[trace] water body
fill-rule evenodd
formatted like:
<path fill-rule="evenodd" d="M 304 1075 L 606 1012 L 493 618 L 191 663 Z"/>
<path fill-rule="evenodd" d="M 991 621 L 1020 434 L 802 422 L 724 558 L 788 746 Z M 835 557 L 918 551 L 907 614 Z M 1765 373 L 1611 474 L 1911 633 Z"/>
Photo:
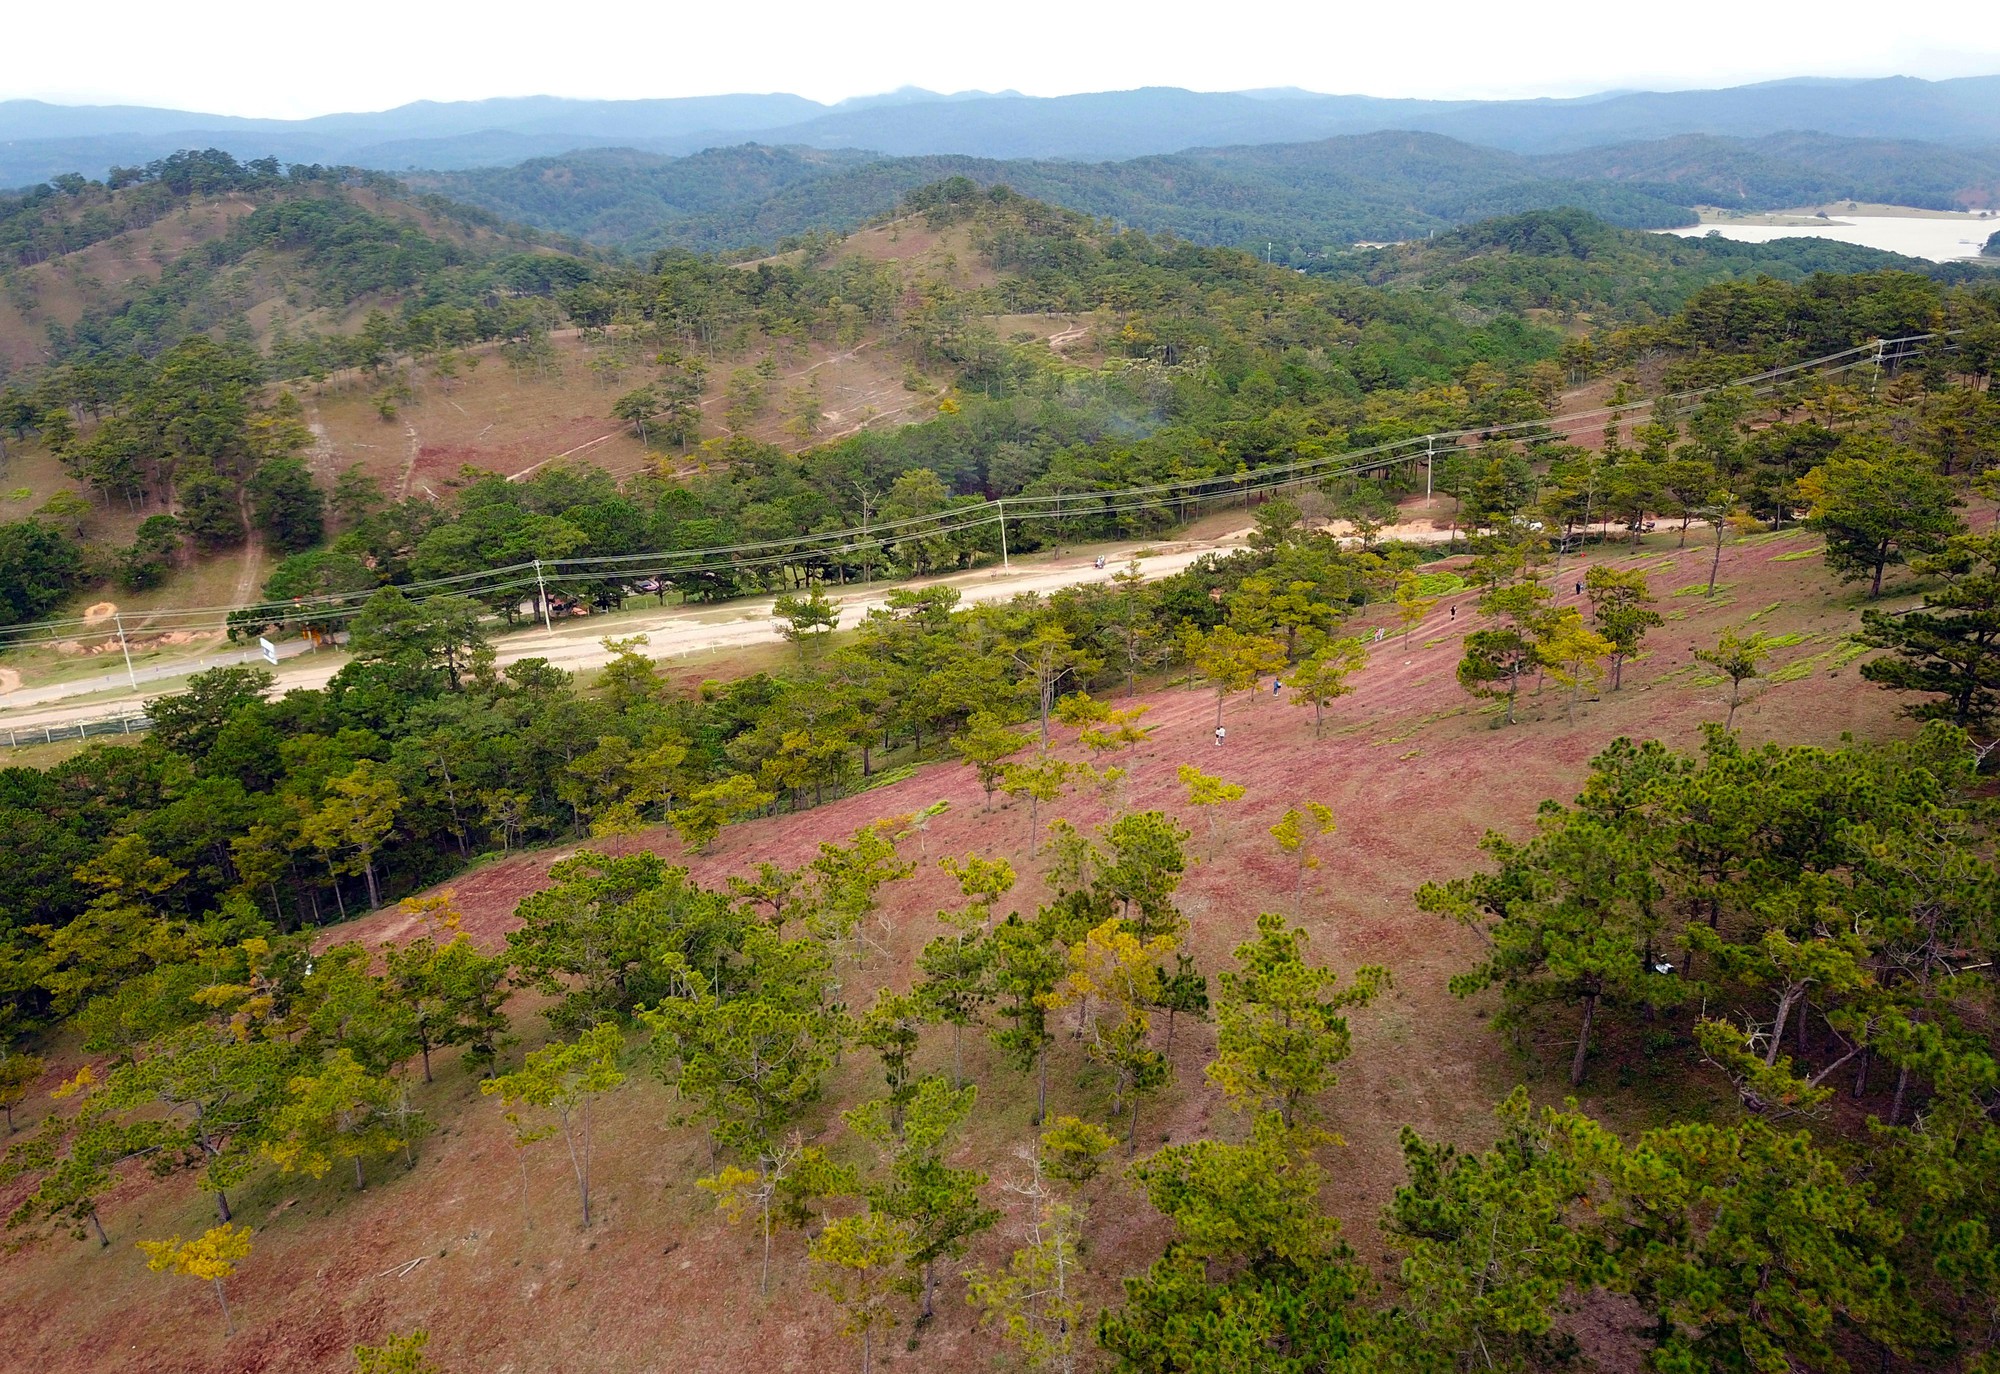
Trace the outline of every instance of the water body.
<path fill-rule="evenodd" d="M 1727 222 L 1661 231 L 1684 237 L 1699 237 L 1714 233 L 1731 240 L 1762 243 L 1784 238 L 1803 237 L 1829 238 L 1938 262 L 1977 257 L 1988 237 L 2000 228 L 2000 216 L 1985 219 L 1938 216 L 1837 215 L 1829 220 L 1797 225 L 1765 225 Z"/>

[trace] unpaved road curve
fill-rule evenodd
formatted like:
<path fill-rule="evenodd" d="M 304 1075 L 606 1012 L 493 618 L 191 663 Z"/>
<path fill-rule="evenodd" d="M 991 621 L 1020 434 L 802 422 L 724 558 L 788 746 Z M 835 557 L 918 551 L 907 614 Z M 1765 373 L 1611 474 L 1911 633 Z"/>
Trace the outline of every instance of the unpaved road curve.
<path fill-rule="evenodd" d="M 669 659 L 772 642 L 779 638 L 772 615 L 773 597 L 760 597 L 711 606 L 675 606 L 557 622 L 553 631 L 537 626 L 501 636 L 494 643 L 500 666 L 536 656 L 570 672 L 602 666 L 610 657 L 601 640 L 647 634 L 650 658 Z M 1239 547 L 1251 530 L 1247 527 L 1205 540 L 1129 541 L 1017 564 L 1010 569 L 989 568 L 937 578 L 825 589 L 841 608 L 840 626 L 851 629 L 872 609 L 883 607 L 894 590 L 940 586 L 956 587 L 964 605 L 1006 600 L 1026 592 L 1043 593 L 1110 579 L 1143 549 L 1148 555 L 1137 559 L 1146 578 L 1159 578 L 1182 570 L 1205 554 Z M 109 692 L 126 684 L 123 672 L 0 695 L 0 728 L 38 728 L 109 716 L 157 691 L 74 703 L 68 698 Z M 323 686 L 347 661 L 346 653 L 331 651 L 307 654 L 290 641 L 280 648 L 289 654 L 275 670 L 275 692 Z M 1440 542 L 1448 536 L 1425 523 L 1385 528 L 1381 536 L 1411 542 Z M 7 709 L 10 698 L 23 704 L 19 711 Z M 1095 568 L 1093 559 L 1101 553 L 1106 566 Z"/>
<path fill-rule="evenodd" d="M 773 597 L 760 597 L 711 606 L 669 606 L 649 611 L 637 609 L 612 617 L 585 617 L 556 622 L 553 632 L 537 626 L 501 636 L 494 641 L 500 666 L 535 656 L 570 671 L 600 667 L 610 656 L 600 641 L 606 637 L 649 636 L 648 656 L 661 660 L 769 642 L 779 638 L 771 615 Z M 826 589 L 842 609 L 841 626 L 855 626 L 870 609 L 885 606 L 891 591 L 942 585 L 958 588 L 964 604 L 1004 600 L 1028 591 L 1041 593 L 1108 578 L 1132 560 L 1133 549 L 1154 550 L 1139 562 L 1146 577 L 1176 573 L 1204 554 L 1235 547 L 1248 531 L 1242 529 L 1212 540 L 1134 543 L 1092 548 L 1090 556 L 1071 555 L 931 579 Z M 120 699 L 101 695 L 126 685 L 124 672 L 0 694 L 0 727 L 35 728 L 109 716 L 155 692 L 127 693 Z M 345 653 L 326 651 L 286 657 L 275 670 L 277 692 L 322 686 L 348 661 Z M 1102 551 L 1106 566 L 1099 571 L 1091 560 Z M 87 702 L 70 701 L 81 695 L 95 698 Z"/>

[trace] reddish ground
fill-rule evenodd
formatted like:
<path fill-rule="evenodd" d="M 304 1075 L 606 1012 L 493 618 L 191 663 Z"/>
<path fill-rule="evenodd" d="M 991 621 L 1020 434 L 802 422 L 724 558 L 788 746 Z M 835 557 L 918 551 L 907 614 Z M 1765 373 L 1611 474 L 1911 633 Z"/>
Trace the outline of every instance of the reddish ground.
<path fill-rule="evenodd" d="M 1412 909 L 1413 888 L 1477 864 L 1476 842 L 1489 825 L 1520 833 L 1541 798 L 1573 796 L 1590 756 L 1619 734 L 1656 735 L 1684 747 L 1725 710 L 1727 688 L 1696 679 L 1689 656 L 1729 625 L 1814 636 L 1775 655 L 1783 680 L 1754 688 L 1737 721 L 1748 740 L 1832 742 L 1843 730 L 1867 739 L 1897 732 L 1894 698 L 1860 682 L 1837 648 L 1855 621 L 1853 598 L 1829 591 L 1817 558 L 1777 560 L 1815 543 L 1792 534 L 1727 549 L 1717 597 L 1672 594 L 1706 580 L 1707 550 L 1675 551 L 1666 533 L 1623 563 L 1646 567 L 1668 620 L 1618 692 L 1584 704 L 1570 726 L 1553 691 L 1510 730 L 1456 686 L 1457 636 L 1477 619 L 1470 593 L 1438 606 L 1405 643 L 1392 626 L 1315 742 L 1309 713 L 1263 691 L 1227 703 L 1228 745 L 1213 744 L 1213 695 L 1174 689 L 1146 695 L 1154 735 L 1133 760 L 1128 803 L 1185 816 L 1200 856 L 1180 894 L 1201 966 L 1215 971 L 1261 909 L 1292 911 L 1292 869 L 1264 831 L 1289 804 L 1324 800 L 1340 819 L 1304 900 L 1314 956 L 1344 971 L 1374 961 L 1394 970 L 1395 990 L 1355 1018 L 1355 1054 L 1327 1105 L 1347 1145 L 1327 1152 L 1332 1204 L 1364 1258 L 1380 1258 L 1373 1219 L 1401 1175 L 1399 1126 L 1476 1145 L 1488 1135 L 1490 1105 L 1526 1074 L 1549 1099 L 1562 1095 L 1482 1026 L 1488 1005 L 1451 998 L 1444 981 L 1473 958 L 1470 936 Z M 668 1124 L 673 1105 L 636 1055 L 630 1082 L 598 1114 L 597 1226 L 577 1227 L 574 1190 L 558 1143 L 531 1148 L 522 1167 L 496 1109 L 449 1058 L 424 1103 L 441 1129 L 422 1145 L 415 1171 L 379 1164 L 368 1191 L 269 1174 L 244 1189 L 240 1214 L 259 1230 L 258 1248 L 229 1286 L 241 1334 L 225 1343 L 211 1295 L 194 1282 L 146 1273 L 132 1240 L 207 1225 L 205 1202 L 185 1183 L 129 1182 L 104 1208 L 112 1250 L 61 1239 L 0 1261 L 12 1365 L 35 1370 L 311 1371 L 348 1369 L 348 1347 L 390 1331 L 429 1326 L 439 1363 L 449 1371 L 822 1370 L 855 1360 L 827 1302 L 807 1286 L 799 1236 L 780 1236 L 771 1296 L 757 1296 L 753 1237 L 727 1228 L 690 1184 L 708 1165 L 696 1132 Z M 985 813 L 970 771 L 943 763 L 902 782 L 809 812 L 733 827 L 690 866 L 710 883 L 765 859 L 792 864 L 877 817 L 951 803 L 908 848 L 920 871 L 887 891 L 881 953 L 848 973 L 847 1001 L 864 1006 L 878 984 L 907 985 L 915 951 L 938 929 L 931 914 L 955 894 L 934 861 L 965 852 L 1008 855 L 1023 873 L 1018 905 L 1039 899 L 1024 805 Z M 1158 1251 L 1159 1225 L 1115 1172 L 1090 1186 L 1089 1265 L 1102 1298 Z M 1177 1085 L 1145 1108 L 1141 1146 L 1242 1129 L 1201 1079 L 1213 1029 L 1184 1024 L 1176 1043 Z M 966 1156 L 1004 1178 L 1029 1131 L 1023 1080 L 968 1037 L 968 1068 L 984 1094 Z M 473 870 L 450 885 L 475 937 L 497 947 L 520 900 L 568 850 L 520 855 Z M 921 1371 L 986 1367 L 1001 1346 L 977 1330 L 954 1279 L 914 1351 L 895 1332 L 882 1363 Z M 1212 841 L 1173 775 L 1187 761 L 1248 786 Z M 1052 1078 L 1052 1109 L 1102 1116 L 1102 1086 L 1079 1087 L 1079 1056 L 1065 1045 Z M 851 1103 L 873 1090 L 873 1057 L 849 1054 L 831 1097 Z M 1584 1102 L 1636 1123 L 1673 1085 L 1641 1090 Z M 371 943 L 404 935 L 406 918 L 384 911 L 336 932 Z M 1087 828 L 1108 814 L 1098 797 L 1075 794 L 1053 810 Z M 931 1034 L 927 1068 L 948 1064 L 949 1039 Z M 624 840 L 680 855 L 671 834 Z M 516 1018 L 531 1045 L 545 1034 L 537 1015 Z M 1004 1252 L 1004 1233 L 977 1248 L 987 1261 Z M 1385 606 L 1359 622 L 1367 632 L 1390 618 Z M 836 1119 L 816 1123 L 830 1142 L 843 1133 Z M 1589 1088 L 1614 1078 L 1600 1065 Z"/>

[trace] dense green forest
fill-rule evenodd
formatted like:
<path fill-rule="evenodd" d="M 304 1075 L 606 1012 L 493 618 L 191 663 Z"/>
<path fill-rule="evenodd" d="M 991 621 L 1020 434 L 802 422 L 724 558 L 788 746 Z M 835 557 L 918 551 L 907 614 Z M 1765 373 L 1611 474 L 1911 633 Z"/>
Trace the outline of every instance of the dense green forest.
<path fill-rule="evenodd" d="M 292 462 L 307 438 L 290 401 L 257 393 L 259 375 L 308 375 L 338 364 L 383 372 L 401 355 L 437 365 L 489 330 L 507 337 L 508 364 L 532 369 L 556 323 L 629 331 L 651 355 L 654 380 L 634 392 L 636 412 L 685 445 L 701 433 L 675 431 L 672 409 L 694 375 L 750 335 L 853 340 L 863 330 L 888 330 L 914 366 L 951 375 L 964 393 L 950 414 L 907 433 L 866 433 L 813 451 L 801 465 L 740 438 L 718 437 L 718 476 L 676 485 L 663 517 L 622 518 L 587 539 L 573 528 L 497 543 L 466 539 L 450 560 L 415 560 L 416 545 L 445 514 L 423 502 L 406 507 L 366 551 L 375 579 L 437 575 L 467 557 L 496 567 L 526 548 L 543 557 L 684 548 L 853 526 L 884 510 L 923 516 L 962 498 L 1125 486 L 1167 473 L 1216 475 L 1464 422 L 1515 420 L 1545 413 L 1560 376 L 1530 369 L 1557 353 L 1557 336 L 1506 318 L 1470 325 L 1409 295 L 1310 281 L 1234 253 L 1136 234 L 1110 235 L 1086 218 L 962 182 L 942 186 L 912 206 L 942 226 L 965 224 L 1005 276 L 990 287 L 965 290 L 937 280 L 906 281 L 890 266 L 837 255 L 741 270 L 691 255 L 666 255 L 647 273 L 548 255 L 504 258 L 479 270 L 514 283 L 494 304 L 455 305 L 434 290 L 406 294 L 399 315 L 375 312 L 356 334 L 276 341 L 263 360 L 242 346 L 190 337 L 154 357 L 105 350 L 47 369 L 34 385 L 0 392 L 0 424 L 18 436 L 38 433 L 97 498 L 159 513 L 134 550 L 74 551 L 29 577 L 47 608 L 74 585 L 114 573 L 138 582 L 184 541 L 209 550 L 240 542 L 251 527 L 229 510 L 262 470 Z M 1119 313 L 1118 366 L 1099 375 L 999 338 L 985 319 L 1006 312 L 1103 309 Z M 320 515 L 277 500 L 251 514 L 281 549 L 316 544 Z M 352 257 L 334 252 L 327 269 L 337 282 L 376 281 L 409 265 L 396 251 Z M 41 560 L 63 522 L 52 511 L 19 556 Z M 1476 399 L 1439 387 L 1478 364 Z M 278 208 L 310 228 L 323 222 L 316 202 Z M 357 523 L 367 492 L 333 493 Z M 932 472 L 931 486 L 895 483 L 916 468 Z"/>
<path fill-rule="evenodd" d="M 1663 198 L 1719 208 L 1755 211 L 1850 201 L 1898 204 L 1937 210 L 1990 209 L 2000 196 L 1994 150 L 1884 139 L 1842 138 L 1807 132 L 1785 132 L 1749 139 L 1699 135 L 1597 147 L 1538 160 L 1549 175 L 1614 181 Z"/>
<path fill-rule="evenodd" d="M 1561 209 L 1489 220 L 1419 242 L 1338 254 L 1310 269 L 1314 274 L 1375 285 L 1443 293 L 1484 312 L 1548 311 L 1566 320 L 1588 319 L 1600 325 L 1624 322 L 1649 323 L 1677 311 L 1693 292 L 1718 281 L 1767 279 L 1794 284 L 1816 274 L 1857 274 L 1892 269 L 1952 282 L 1978 283 L 1981 270 L 1960 265 L 1941 266 L 1834 240 L 1802 237 L 1763 244 L 1624 233 L 1580 211 Z"/>
<path fill-rule="evenodd" d="M 1626 228 L 1694 224 L 1696 205 L 1754 211 L 1854 199 L 1952 210 L 1989 204 L 2000 185 L 2000 165 L 1989 152 L 1798 133 L 1747 139 L 1696 136 L 1527 158 L 1433 134 L 1383 132 L 1304 143 L 1192 150 L 1119 162 L 985 159 L 957 156 L 881 158 L 865 153 L 750 144 L 670 158 L 625 149 L 576 152 L 508 167 L 418 175 L 413 183 L 502 216 L 612 247 L 729 250 L 776 243 L 811 230 L 847 229 L 875 220 L 912 189 L 955 175 L 989 186 L 1003 183 L 1037 199 L 1200 243 L 1238 246 L 1303 266 L 1357 242 L 1414 240 L 1490 217 L 1571 206 Z"/>
<path fill-rule="evenodd" d="M 1275 259 L 1301 263 L 1360 239 L 1405 239 L 1496 214 L 1572 203 L 1627 227 L 1693 224 L 1685 203 L 1601 182 L 1551 179 L 1519 157 L 1427 135 L 1385 133 L 1313 144 L 1196 151 L 1111 163 L 983 159 L 940 155 L 888 159 L 751 145 L 671 160 L 630 152 L 577 153 L 506 168 L 424 176 L 416 184 L 524 222 L 603 243 L 639 249 L 675 246 L 714 251 L 775 243 L 813 229 L 847 229 L 875 221 L 911 190 L 958 175 L 984 186 L 1004 184 L 1040 200 L 1199 243 L 1272 249 Z"/>

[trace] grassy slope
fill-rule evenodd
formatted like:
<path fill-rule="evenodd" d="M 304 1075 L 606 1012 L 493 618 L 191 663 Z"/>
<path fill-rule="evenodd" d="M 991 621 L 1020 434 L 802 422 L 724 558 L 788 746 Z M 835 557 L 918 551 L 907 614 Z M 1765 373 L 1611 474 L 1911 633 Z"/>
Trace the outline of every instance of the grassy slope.
<path fill-rule="evenodd" d="M 1358 622 L 1390 627 L 1322 741 L 1313 741 L 1309 715 L 1263 693 L 1230 702 L 1228 748 L 1211 744 L 1212 697 L 1173 688 L 1148 694 L 1155 734 L 1135 760 L 1129 804 L 1186 813 L 1173 769 L 1187 761 L 1249 785 L 1215 844 L 1191 815 L 1199 854 L 1180 897 L 1202 966 L 1213 973 L 1262 908 L 1291 911 L 1291 871 L 1263 832 L 1285 807 L 1308 797 L 1332 804 L 1341 826 L 1306 889 L 1314 956 L 1345 970 L 1365 961 L 1390 965 L 1396 990 L 1356 1019 L 1356 1052 L 1329 1104 L 1347 1147 L 1329 1152 L 1333 1206 L 1366 1258 L 1378 1257 L 1372 1219 L 1402 1175 L 1395 1134 L 1402 1123 L 1470 1145 L 1489 1136 L 1489 1105 L 1525 1074 L 1542 1099 L 1562 1097 L 1563 1025 L 1550 1026 L 1539 1057 L 1519 1058 L 1483 1025 L 1491 1003 L 1450 998 L 1443 983 L 1474 956 L 1469 937 L 1411 909 L 1418 883 L 1473 867 L 1485 828 L 1524 832 L 1541 797 L 1571 797 L 1592 754 L 1617 735 L 1657 736 L 1685 748 L 1725 709 L 1727 687 L 1696 676 L 1690 655 L 1732 624 L 1803 639 L 1776 654 L 1773 682 L 1753 690 L 1737 721 L 1747 740 L 1820 743 L 1901 734 L 1894 698 L 1860 681 L 1841 639 L 1856 621 L 1857 597 L 1828 584 L 1808 536 L 1787 532 L 1730 547 L 1715 598 L 1700 596 L 1709 555 L 1662 532 L 1608 557 L 1647 570 L 1668 620 L 1626 672 L 1626 690 L 1583 706 L 1572 728 L 1553 695 L 1514 729 L 1491 729 L 1496 712 L 1463 696 L 1453 678 L 1458 636 L 1477 623 L 1470 595 L 1439 605 L 1403 646 L 1387 606 Z M 322 1183 L 267 1174 L 246 1188 L 238 1206 L 261 1240 L 231 1288 L 242 1334 L 225 1344 L 210 1297 L 186 1281 L 147 1274 L 132 1239 L 204 1227 L 208 1201 L 185 1180 L 157 1184 L 136 1169 L 105 1209 L 113 1249 L 62 1240 L 0 1260 L 0 1306 L 10 1313 L 10 1359 L 57 1374 L 88 1370 L 346 1370 L 352 1343 L 425 1324 L 436 1333 L 431 1351 L 447 1369 L 821 1370 L 853 1359 L 828 1304 L 807 1286 L 798 1236 L 780 1237 L 771 1296 L 757 1297 L 754 1237 L 727 1229 L 690 1184 L 708 1165 L 696 1132 L 667 1125 L 672 1103 L 635 1056 L 631 1080 L 597 1116 L 599 1226 L 578 1230 L 567 1163 L 552 1143 L 518 1160 L 497 1110 L 448 1057 L 423 1103 L 439 1125 L 412 1172 L 381 1165 L 360 1197 L 336 1174 Z M 693 867 L 709 883 L 768 859 L 790 864 L 874 818 L 950 801 L 916 849 L 920 872 L 885 892 L 884 955 L 849 972 L 847 1001 L 864 1006 L 878 985 L 906 986 L 936 909 L 954 897 L 935 859 L 968 850 L 1010 857 L 1022 872 L 1021 906 L 1040 896 L 1022 809 L 985 814 L 968 771 L 939 763 L 900 783 L 810 812 L 731 828 Z M 1661 1113 L 1715 1111 L 1721 1099 L 1683 1051 L 1647 1062 L 1614 1041 L 1594 1063 L 1583 1101 L 1633 1127 Z M 1095 1295 L 1107 1301 L 1161 1239 L 1153 1219 L 1113 1175 L 1091 1184 L 1090 1263 Z M 1184 1026 L 1176 1047 L 1177 1086 L 1145 1109 L 1141 1146 L 1241 1130 L 1200 1077 L 1213 1029 Z M 1003 1178 L 1016 1170 L 1012 1149 L 1028 1137 L 1029 1087 L 969 1037 L 968 1067 L 984 1094 L 965 1156 Z M 498 945 L 517 902 L 566 850 L 491 861 L 452 884 L 476 939 Z M 999 1343 L 974 1327 L 952 1281 L 910 1367 L 961 1371 L 988 1367 Z M 1076 1048 L 1060 1046 L 1052 1109 L 1102 1115 L 1103 1091 L 1078 1088 Z M 849 1055 L 830 1099 L 849 1104 L 875 1089 L 871 1058 Z M 402 917 L 385 911 L 328 936 L 372 942 L 406 933 Z M 1087 827 L 1106 815 L 1098 799 L 1075 795 L 1054 809 Z M 949 1039 L 931 1031 L 922 1054 L 927 1070 L 948 1064 Z M 529 1048 L 547 1033 L 527 1001 L 515 1008 Z M 808 1128 L 844 1150 L 838 1119 L 823 1111 Z M 670 833 L 626 839 L 680 857 Z M 1005 1226 L 975 1251 L 991 1262 L 1009 1241 Z M 1614 1092 L 1617 1058 L 1633 1066 L 1633 1088 Z M 32 1122 L 48 1105 L 36 1099 L 19 1114 Z M 404 1278 L 386 1270 L 428 1256 Z"/>
<path fill-rule="evenodd" d="M 449 383 L 416 363 L 402 370 L 411 392 L 388 422 L 377 411 L 385 383 L 350 370 L 320 383 L 294 385 L 316 434 L 308 462 L 325 488 L 346 468 L 362 467 L 390 492 L 446 497 L 463 466 L 519 474 L 565 454 L 623 477 L 661 461 L 677 466 L 695 460 L 665 449 L 650 452 L 610 412 L 615 398 L 653 378 L 649 350 L 632 343 L 568 331 L 553 340 L 557 362 L 547 371 L 523 371 L 504 362 L 495 343 L 469 350 L 477 364 Z M 703 397 L 704 439 L 724 434 L 724 394 L 731 373 L 775 350 L 781 368 L 766 412 L 745 431 L 752 437 L 793 451 L 862 429 L 919 422 L 935 415 L 943 384 L 930 379 L 916 391 L 906 385 L 907 366 L 889 329 L 870 329 L 850 343 L 819 342 L 792 349 L 756 335 L 739 355 L 714 355 Z M 937 232 L 916 221 L 902 221 L 854 235 L 840 251 L 878 261 L 893 261 L 966 287 L 991 283 L 994 276 L 971 248 L 963 225 Z M 228 605 L 242 558 L 233 550 L 175 571 L 158 587 L 138 597 L 103 588 L 80 594 L 70 611 L 108 598 L 137 607 Z M 9 459 L 0 465 L 0 521 L 24 518 L 60 490 L 81 490 L 39 443 L 9 444 Z M 116 504 L 97 507 L 85 528 L 87 538 L 124 545 L 147 513 Z M 990 321 L 1003 340 L 1030 333 L 1044 340 L 1083 324 L 1077 317 L 1009 315 Z M 787 395 L 817 382 L 822 410 L 821 430 L 808 441 L 787 427 Z M 1093 355 L 1087 338 L 1065 341 L 1064 356 L 1086 363 Z"/>
<path fill-rule="evenodd" d="M 412 491 L 438 485 L 464 465 L 513 474 L 566 453 L 624 477 L 652 461 L 635 436 L 609 414 L 616 397 L 654 378 L 650 348 L 614 337 L 584 337 L 568 330 L 555 340 L 559 365 L 549 373 L 524 372 L 501 361 L 495 344 L 473 350 L 480 362 L 459 381 L 446 384 L 421 367 L 409 370 L 416 394 L 391 423 L 384 424 L 375 408 L 376 386 L 357 374 L 342 374 L 309 392 L 329 441 L 315 454 L 314 469 L 326 478 L 348 466 L 363 465 L 393 492 L 413 452 Z M 867 427 L 906 424 L 934 417 L 942 385 L 931 380 L 919 391 L 906 387 L 907 361 L 897 351 L 892 327 L 869 327 L 849 342 L 813 341 L 801 347 L 753 334 L 739 352 L 712 352 L 702 401 L 704 440 L 724 434 L 725 391 L 731 374 L 771 354 L 780 366 L 765 412 L 744 431 L 752 438 L 793 451 Z M 991 284 L 995 276 L 973 249 L 964 226 L 935 231 L 911 219 L 856 233 L 837 250 L 839 255 L 893 263 L 963 288 Z M 787 396 L 815 381 L 820 390 L 821 428 L 808 439 L 788 427 Z M 1062 316 L 1000 316 L 988 321 L 1006 339 L 1025 331 L 1046 339 L 1078 322 Z"/>
<path fill-rule="evenodd" d="M 220 239 L 265 202 L 245 193 L 194 199 L 155 222 L 8 273 L 0 293 L 0 376 L 27 371 L 43 359 L 49 325 L 72 327 L 87 313 L 113 314 L 157 283 L 164 268 L 190 251 Z M 353 329 L 371 306 L 394 307 L 394 296 L 369 297 L 338 310 L 312 308 L 296 291 L 297 253 L 259 249 L 204 275 L 200 292 L 246 318 L 259 345 L 268 344 L 279 322 L 295 333 L 309 328 L 330 333 Z M 429 236 L 473 251 L 538 250 L 495 229 L 449 222 L 419 205 L 364 187 L 346 187 L 338 195 L 364 211 L 414 227 Z"/>

